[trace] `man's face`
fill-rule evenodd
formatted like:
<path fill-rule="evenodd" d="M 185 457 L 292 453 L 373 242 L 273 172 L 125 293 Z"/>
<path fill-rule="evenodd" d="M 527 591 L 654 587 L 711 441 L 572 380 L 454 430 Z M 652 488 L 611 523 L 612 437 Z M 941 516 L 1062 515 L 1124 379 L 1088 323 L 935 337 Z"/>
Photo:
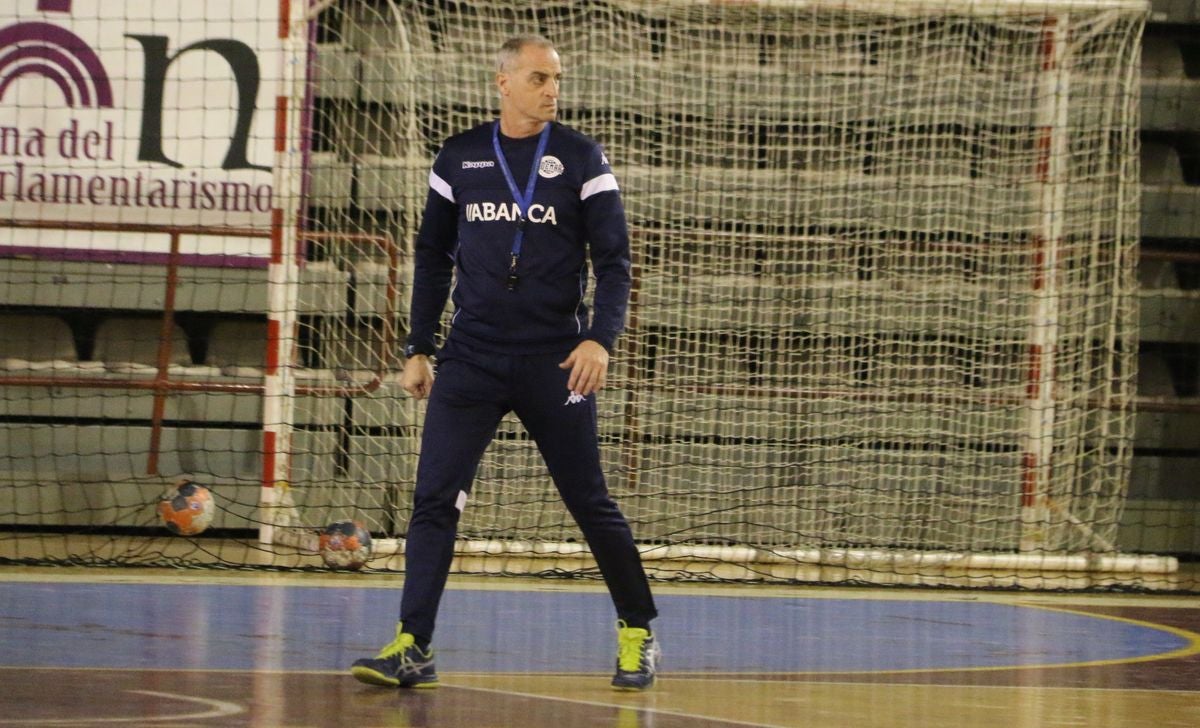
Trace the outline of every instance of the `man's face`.
<path fill-rule="evenodd" d="M 559 56 L 553 49 L 527 45 L 511 63 L 507 69 L 498 74 L 497 81 L 501 94 L 507 99 L 509 109 L 523 120 L 537 122 L 552 122 L 557 116 L 557 104 L 562 73 Z"/>

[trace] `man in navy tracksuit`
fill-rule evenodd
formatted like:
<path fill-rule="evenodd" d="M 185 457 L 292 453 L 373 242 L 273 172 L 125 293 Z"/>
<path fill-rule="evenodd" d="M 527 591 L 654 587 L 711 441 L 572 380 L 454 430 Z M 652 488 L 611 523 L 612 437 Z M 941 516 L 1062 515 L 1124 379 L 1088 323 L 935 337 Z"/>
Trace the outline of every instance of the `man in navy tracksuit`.
<path fill-rule="evenodd" d="M 622 328 L 630 289 L 629 237 L 617 182 L 597 142 L 555 121 L 562 70 L 553 44 L 539 36 L 520 36 L 505 43 L 498 56 L 497 85 L 500 96 L 500 118 L 448 139 L 433 165 L 427 202 L 417 242 L 411 320 L 402 385 L 415 398 L 429 397 L 406 549 L 406 577 L 396 638 L 374 658 L 355 661 L 352 672 L 360 681 L 387 686 L 430 687 L 437 684 L 430 640 L 453 554 L 456 528 L 479 462 L 504 414 L 514 411 L 536 443 L 564 503 L 580 527 L 610 591 L 618 617 L 618 657 L 613 687 L 640 691 L 653 685 L 659 650 L 648 624 L 657 612 L 629 525 L 608 493 L 599 458 L 595 395 L 605 384 L 610 352 Z M 450 333 L 439 352 L 436 385 L 430 355 L 453 276 L 454 311 Z M 596 281 L 592 316 L 584 304 L 590 258 Z"/>

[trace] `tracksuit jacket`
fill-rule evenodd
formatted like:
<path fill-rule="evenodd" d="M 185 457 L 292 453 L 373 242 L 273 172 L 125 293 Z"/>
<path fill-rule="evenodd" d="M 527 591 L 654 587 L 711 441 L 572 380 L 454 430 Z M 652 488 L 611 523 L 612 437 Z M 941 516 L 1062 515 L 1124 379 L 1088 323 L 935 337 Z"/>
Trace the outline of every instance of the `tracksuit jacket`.
<path fill-rule="evenodd" d="M 435 337 L 453 277 L 453 318 L 449 337 L 478 348 L 508 353 L 538 353 L 569 350 L 582 339 L 592 338 L 610 350 L 623 327 L 631 281 L 628 230 L 616 180 L 598 142 L 566 126 L 553 122 L 538 176 L 516 268 L 517 284 L 509 291 L 512 245 L 521 214 L 494 151 L 492 121 L 448 139 L 433 164 L 427 202 L 416 245 L 414 285 L 407 353 L 435 353 Z M 500 135 L 500 142 L 516 185 L 524 191 L 539 137 L 509 139 Z M 597 280 L 591 322 L 584 300 L 588 286 L 588 247 Z"/>

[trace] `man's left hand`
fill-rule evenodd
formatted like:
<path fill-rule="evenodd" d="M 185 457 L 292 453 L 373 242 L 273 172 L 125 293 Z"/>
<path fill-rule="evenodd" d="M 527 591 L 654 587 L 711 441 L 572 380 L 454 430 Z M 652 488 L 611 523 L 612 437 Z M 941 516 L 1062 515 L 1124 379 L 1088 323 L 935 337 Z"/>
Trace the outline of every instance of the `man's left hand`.
<path fill-rule="evenodd" d="M 584 340 L 577 345 L 568 358 L 559 364 L 559 368 L 571 370 L 567 388 L 572 392 L 585 397 L 597 392 L 606 385 L 609 353 L 602 345 L 593 340 Z"/>

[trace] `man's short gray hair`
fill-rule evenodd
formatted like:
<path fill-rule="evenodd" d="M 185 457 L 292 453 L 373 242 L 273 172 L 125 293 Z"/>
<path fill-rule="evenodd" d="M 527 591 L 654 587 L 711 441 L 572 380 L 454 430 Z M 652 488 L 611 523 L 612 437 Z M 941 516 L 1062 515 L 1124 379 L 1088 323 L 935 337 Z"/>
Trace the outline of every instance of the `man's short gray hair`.
<path fill-rule="evenodd" d="M 496 72 L 505 73 L 516 58 L 526 46 L 533 46 L 555 50 L 552 42 L 543 36 L 535 34 L 521 34 L 513 37 L 504 42 L 497 54 L 496 61 Z"/>

